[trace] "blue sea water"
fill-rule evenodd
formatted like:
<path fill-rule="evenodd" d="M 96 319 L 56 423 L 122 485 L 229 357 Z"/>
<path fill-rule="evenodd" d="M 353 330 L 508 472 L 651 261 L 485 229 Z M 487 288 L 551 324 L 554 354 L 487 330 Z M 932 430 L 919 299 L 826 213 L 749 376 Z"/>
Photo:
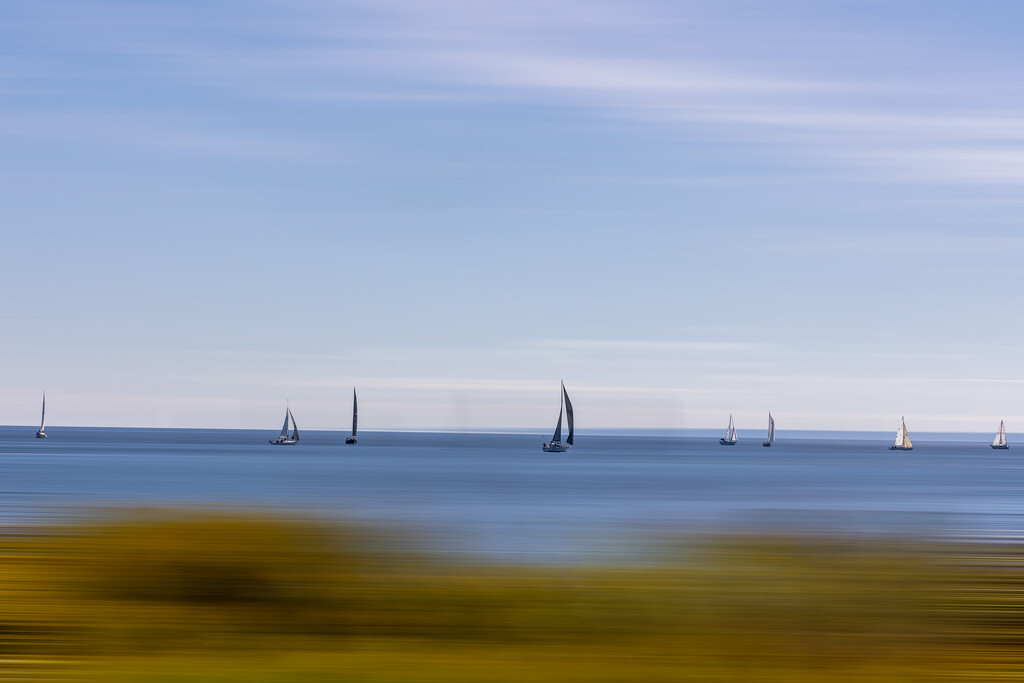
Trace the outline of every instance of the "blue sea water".
<path fill-rule="evenodd" d="M 51 427 L 48 440 L 35 439 L 33 427 L 0 427 L 0 524 L 7 526 L 70 520 L 116 508 L 180 507 L 270 510 L 318 518 L 354 520 L 409 532 L 432 550 L 469 553 L 503 561 L 585 561 L 638 552 L 667 537 L 705 532 L 763 530 L 1015 539 L 1024 535 L 1024 450 L 993 451 L 985 435 L 915 435 L 915 451 L 889 452 L 890 434 L 806 432 L 781 433 L 774 448 L 762 448 L 760 434 L 741 432 L 737 446 L 720 447 L 717 432 L 679 431 L 577 434 L 577 446 L 567 454 L 544 454 L 539 447 L 547 433 L 497 433 L 365 432 L 356 446 L 345 446 L 344 433 L 306 431 L 296 447 L 268 445 L 273 431 Z"/>

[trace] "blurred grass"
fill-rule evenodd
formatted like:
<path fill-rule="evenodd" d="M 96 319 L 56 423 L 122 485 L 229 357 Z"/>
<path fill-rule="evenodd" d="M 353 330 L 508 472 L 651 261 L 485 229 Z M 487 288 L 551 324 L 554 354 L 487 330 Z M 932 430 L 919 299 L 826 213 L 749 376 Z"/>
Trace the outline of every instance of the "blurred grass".
<path fill-rule="evenodd" d="M 948 543 L 913 546 L 892 541 L 806 536 L 728 536 L 691 540 L 657 558 L 639 558 L 633 567 L 536 567 L 459 564 L 399 550 L 401 539 L 360 528 L 249 514 L 170 512 L 129 513 L 117 519 L 75 526 L 9 529 L 0 531 L 0 680 L 293 682 L 302 681 L 565 681 L 818 681 L 1015 680 L 1024 676 L 1024 551 L 1016 546 Z"/>

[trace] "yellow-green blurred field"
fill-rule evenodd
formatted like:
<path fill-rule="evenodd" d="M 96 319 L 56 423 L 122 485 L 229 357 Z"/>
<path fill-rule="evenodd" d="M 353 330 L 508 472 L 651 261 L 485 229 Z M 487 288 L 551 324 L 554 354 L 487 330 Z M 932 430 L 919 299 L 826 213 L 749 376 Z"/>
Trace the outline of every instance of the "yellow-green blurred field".
<path fill-rule="evenodd" d="M 403 551 L 403 539 L 362 529 L 239 513 L 153 512 L 72 527 L 7 528 L 0 535 L 0 680 L 297 682 L 304 681 L 570 682 L 637 681 L 842 681 L 1024 680 L 1024 551 L 1016 546 L 956 543 L 909 546 L 902 542 L 807 536 L 722 536 L 669 544 L 660 557 L 638 557 L 631 566 L 577 567 L 468 565 Z"/>

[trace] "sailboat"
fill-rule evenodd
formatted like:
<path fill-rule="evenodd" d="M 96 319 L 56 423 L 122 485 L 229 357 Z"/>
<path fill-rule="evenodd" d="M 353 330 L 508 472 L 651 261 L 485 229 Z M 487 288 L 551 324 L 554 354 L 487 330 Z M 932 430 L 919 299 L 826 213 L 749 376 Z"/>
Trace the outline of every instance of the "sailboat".
<path fill-rule="evenodd" d="M 734 424 L 732 415 L 730 413 L 729 422 L 725 438 L 721 438 L 718 442 L 722 445 L 726 445 L 731 446 L 736 444 L 738 439 L 737 438 L 736 430 Z"/>
<path fill-rule="evenodd" d="M 901 419 L 894 445 L 890 446 L 888 450 L 912 450 L 913 446 L 906 428 L 904 419 L 902 416 Z"/>
<path fill-rule="evenodd" d="M 45 431 L 45 392 L 44 390 L 42 401 L 42 407 L 41 422 L 39 430 L 36 433 L 36 438 L 47 438 Z"/>
<path fill-rule="evenodd" d="M 762 443 L 762 447 L 771 447 L 775 439 L 775 427 L 774 420 L 770 412 L 768 418 L 768 436 L 767 440 Z"/>
<path fill-rule="evenodd" d="M 553 437 L 551 441 L 542 445 L 543 451 L 555 453 L 560 452 L 566 452 L 574 444 L 574 419 L 573 408 L 564 386 L 564 381 L 561 385 L 561 395 L 559 417 Z M 568 433 L 567 440 L 563 443 L 561 439 L 563 414 L 563 403 L 564 405 L 564 411 L 567 423 Z"/>
<path fill-rule="evenodd" d="M 286 413 L 284 423 L 282 429 L 278 438 L 269 441 L 270 444 L 279 445 L 295 445 L 299 440 L 299 433 L 293 416 L 289 408 L 286 408 Z M 291 424 L 292 430 L 289 436 L 289 423 Z"/>
<path fill-rule="evenodd" d="M 352 427 L 351 436 L 347 437 L 345 441 L 346 444 L 353 444 L 357 443 L 356 437 L 357 429 L 357 400 L 355 387 L 353 387 L 353 399 L 352 422 Z"/>
<path fill-rule="evenodd" d="M 1004 421 L 1001 421 L 995 438 L 992 444 L 990 444 L 991 448 L 996 449 L 1008 449 L 1009 447 L 1007 443 Z"/>

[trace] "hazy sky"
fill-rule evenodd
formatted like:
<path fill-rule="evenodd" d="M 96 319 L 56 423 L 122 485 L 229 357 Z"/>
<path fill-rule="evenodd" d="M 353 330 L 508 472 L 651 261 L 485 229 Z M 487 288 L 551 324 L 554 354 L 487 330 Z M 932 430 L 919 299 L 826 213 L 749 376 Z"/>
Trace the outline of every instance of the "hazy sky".
<path fill-rule="evenodd" d="M 780 428 L 895 429 L 901 414 L 913 430 L 1024 430 L 1024 356 L 1020 350 L 1024 197 L 1024 3 L 955 0 L 741 1 L 218 0 L 162 1 L 36 0 L 7 4 L 0 19 L 0 223 L 3 233 L 0 423 L 32 424 L 45 387 L 52 424 L 277 428 L 287 398 L 303 428 L 343 428 L 353 383 L 359 386 L 365 428 L 553 427 L 562 378 L 576 403 L 580 431 L 601 427 L 724 427 L 731 412 L 740 428 L 762 428 L 771 408 Z"/>

